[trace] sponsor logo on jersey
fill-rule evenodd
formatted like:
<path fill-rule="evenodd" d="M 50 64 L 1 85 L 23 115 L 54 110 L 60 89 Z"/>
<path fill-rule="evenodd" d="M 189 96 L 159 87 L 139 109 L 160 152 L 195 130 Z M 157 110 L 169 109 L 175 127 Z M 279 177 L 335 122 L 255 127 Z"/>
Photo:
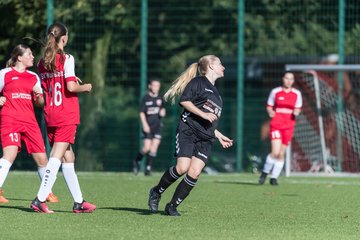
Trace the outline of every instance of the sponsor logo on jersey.
<path fill-rule="evenodd" d="M 205 103 L 203 106 L 203 108 L 207 110 L 212 113 L 214 113 L 214 110 L 210 107 L 213 107 L 208 105 L 210 104 Z"/>
<path fill-rule="evenodd" d="M 40 73 L 40 77 L 42 80 L 47 79 L 49 79 L 57 77 L 62 77 L 64 76 L 64 72 L 60 71 L 61 72 L 53 72 L 55 73 L 50 72 Z"/>
<path fill-rule="evenodd" d="M 144 103 L 146 104 L 144 105 L 148 106 L 153 105 L 153 102 L 152 101 L 148 101 Z"/>
<path fill-rule="evenodd" d="M 22 99 L 31 100 L 31 96 L 30 94 L 22 93 L 12 93 L 12 99 L 20 99 L 18 98 Z"/>
<path fill-rule="evenodd" d="M 159 113 L 160 109 L 159 107 L 149 107 L 147 111 L 147 115 L 155 115 Z"/>
<path fill-rule="evenodd" d="M 205 92 L 206 91 L 213 93 L 213 91 L 211 89 L 205 88 Z"/>
<path fill-rule="evenodd" d="M 212 101 L 208 99 L 202 107 L 210 112 L 215 114 L 219 119 L 221 115 L 221 112 L 222 108 L 217 105 L 217 104 Z"/>
<path fill-rule="evenodd" d="M 14 76 L 16 77 L 12 77 L 12 80 L 18 80 L 19 79 L 18 76 Z"/>
<path fill-rule="evenodd" d="M 280 95 L 279 100 L 285 100 L 285 98 L 281 96 Z"/>

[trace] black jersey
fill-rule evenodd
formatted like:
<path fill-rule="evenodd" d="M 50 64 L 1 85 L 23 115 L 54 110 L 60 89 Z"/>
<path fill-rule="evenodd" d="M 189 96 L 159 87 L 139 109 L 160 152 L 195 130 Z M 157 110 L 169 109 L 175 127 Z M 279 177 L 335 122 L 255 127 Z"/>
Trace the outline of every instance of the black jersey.
<path fill-rule="evenodd" d="M 180 98 L 180 102 L 190 101 L 197 107 L 202 111 L 214 113 L 218 118 L 212 123 L 190 112 L 185 109 L 181 116 L 181 120 L 193 129 L 194 133 L 201 139 L 208 140 L 216 138 L 214 132 L 218 124 L 219 119 L 221 115 L 223 103 L 221 97 L 218 92 L 217 88 L 204 76 L 199 76 L 191 80 L 185 88 Z"/>
<path fill-rule="evenodd" d="M 159 127 L 161 125 L 161 121 L 160 110 L 165 107 L 164 106 L 162 97 L 159 95 L 155 97 L 150 96 L 148 92 L 143 98 L 140 107 L 140 112 L 141 112 L 145 113 L 146 119 L 148 124 L 151 129 Z"/>

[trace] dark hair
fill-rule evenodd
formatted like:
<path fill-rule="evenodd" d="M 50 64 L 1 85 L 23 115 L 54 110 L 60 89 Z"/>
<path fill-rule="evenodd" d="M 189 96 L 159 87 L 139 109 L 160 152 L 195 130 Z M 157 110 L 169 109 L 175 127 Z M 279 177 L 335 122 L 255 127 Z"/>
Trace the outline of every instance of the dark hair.
<path fill-rule="evenodd" d="M 62 54 L 61 61 L 65 61 L 64 54 L 63 50 L 58 47 L 58 43 L 60 42 L 61 37 L 67 34 L 68 33 L 68 29 L 67 28 L 64 24 L 60 23 L 55 23 L 51 25 L 50 25 L 47 31 L 47 40 L 45 46 L 43 58 L 44 64 L 45 69 L 52 72 L 56 71 L 56 64 L 55 64 L 57 52 L 58 53 Z"/>
<path fill-rule="evenodd" d="M 287 70 L 282 73 L 282 77 L 283 77 L 287 74 L 290 73 L 288 74 L 293 74 L 294 78 L 295 77 L 295 73 L 292 71 Z"/>
<path fill-rule="evenodd" d="M 29 46 L 28 46 L 24 44 L 19 44 L 15 46 L 11 53 L 11 56 L 9 60 L 7 61 L 6 66 L 7 67 L 14 67 L 16 64 L 18 57 L 23 55 L 28 48 L 29 50 Z"/>

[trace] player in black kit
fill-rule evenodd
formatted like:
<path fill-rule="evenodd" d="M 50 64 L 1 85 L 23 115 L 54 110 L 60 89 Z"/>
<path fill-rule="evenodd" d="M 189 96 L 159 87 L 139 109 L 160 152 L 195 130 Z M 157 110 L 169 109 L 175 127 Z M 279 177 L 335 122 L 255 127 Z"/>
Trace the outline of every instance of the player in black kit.
<path fill-rule="evenodd" d="M 133 171 L 135 175 L 137 175 L 140 167 L 139 163 L 142 159 L 145 154 L 147 156 L 146 161 L 145 176 L 151 175 L 151 170 L 153 159 L 156 157 L 158 148 L 160 144 L 161 140 L 162 119 L 166 114 L 162 98 L 159 94 L 161 84 L 159 80 L 154 79 L 149 82 L 148 87 L 148 92 L 143 98 L 140 107 L 140 118 L 142 127 L 143 135 L 143 146 L 133 163 Z"/>
<path fill-rule="evenodd" d="M 200 58 L 198 62 L 191 65 L 176 79 L 164 96 L 165 101 L 171 99 L 173 104 L 176 96 L 181 96 L 179 103 L 184 109 L 181 115 L 177 130 L 176 139 L 176 147 L 175 156 L 177 160 L 176 166 L 173 166 L 165 172 L 156 186 L 150 189 L 148 204 L 149 208 L 153 213 L 157 212 L 162 193 L 173 183 L 184 174 L 186 174 L 177 187 L 170 202 L 166 204 L 165 213 L 171 216 L 180 216 L 177 207 L 189 194 L 196 183 L 211 154 L 212 146 L 217 138 L 224 149 L 232 146 L 232 140 L 225 136 L 216 129 L 222 110 L 222 100 L 215 85 L 216 80 L 224 76 L 224 68 L 219 58 L 213 55 L 208 55 Z"/>

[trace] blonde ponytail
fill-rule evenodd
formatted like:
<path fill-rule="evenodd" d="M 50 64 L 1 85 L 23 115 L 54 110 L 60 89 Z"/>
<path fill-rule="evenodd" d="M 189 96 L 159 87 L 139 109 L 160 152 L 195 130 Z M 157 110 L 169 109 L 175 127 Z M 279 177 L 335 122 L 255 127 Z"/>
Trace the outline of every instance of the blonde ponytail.
<path fill-rule="evenodd" d="M 172 105 L 173 103 L 174 105 L 176 96 L 180 96 L 183 92 L 188 83 L 198 74 L 202 76 L 206 75 L 208 68 L 209 64 L 218 59 L 218 57 L 214 55 L 205 55 L 199 59 L 198 63 L 194 63 L 189 66 L 172 84 L 172 85 L 169 89 L 164 95 L 165 102 L 166 100 L 167 102 L 170 98 Z"/>
<path fill-rule="evenodd" d="M 188 83 L 195 77 L 196 77 L 198 69 L 198 63 L 193 63 L 173 82 L 171 87 L 169 89 L 164 95 L 165 102 L 166 101 L 171 100 L 171 103 L 174 104 L 176 96 L 180 96 L 183 92 Z"/>

